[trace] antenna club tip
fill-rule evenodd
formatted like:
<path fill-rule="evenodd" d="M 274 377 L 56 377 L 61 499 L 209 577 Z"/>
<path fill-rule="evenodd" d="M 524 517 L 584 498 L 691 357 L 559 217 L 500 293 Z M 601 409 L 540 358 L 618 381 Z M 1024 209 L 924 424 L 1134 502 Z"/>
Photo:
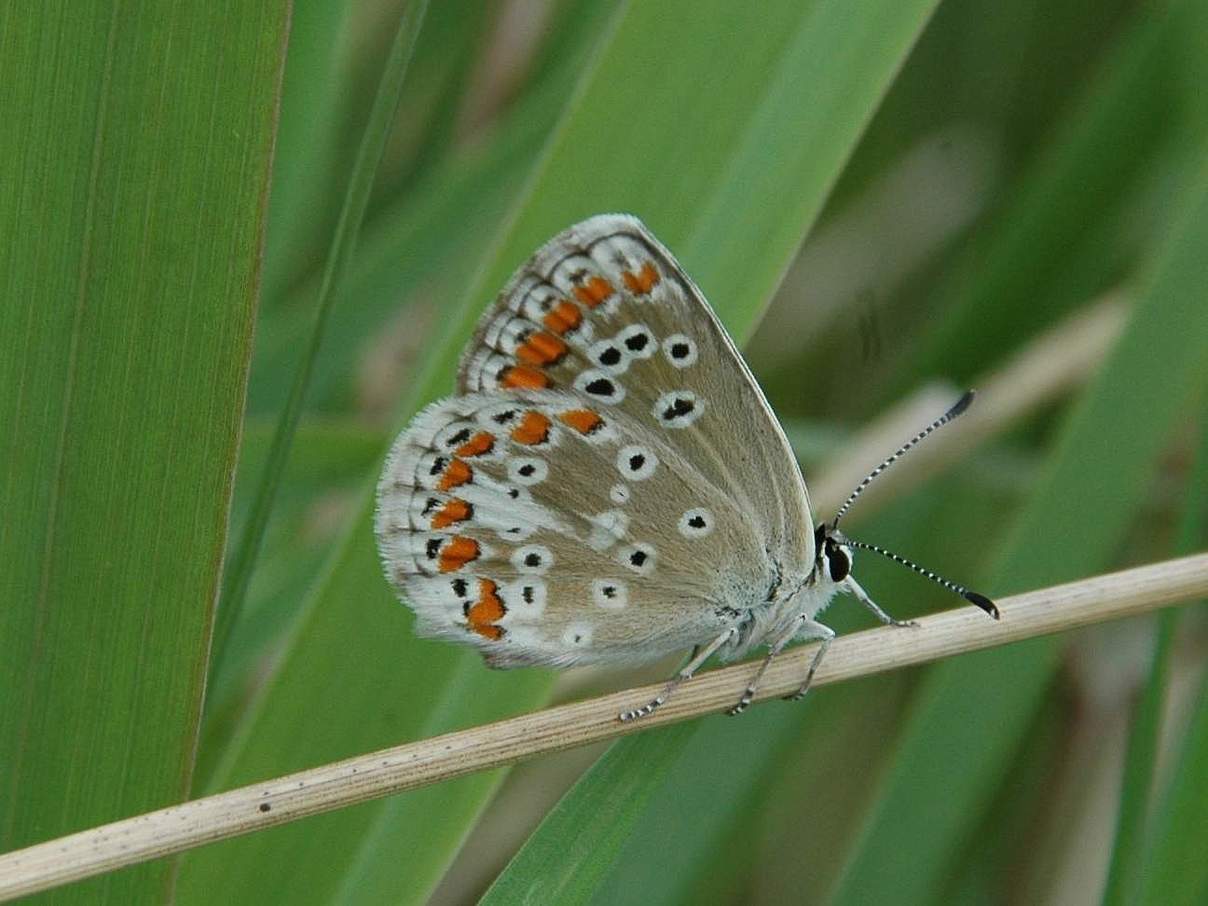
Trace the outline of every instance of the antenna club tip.
<path fill-rule="evenodd" d="M 996 605 L 988 598 L 978 593 L 970 591 L 966 591 L 963 596 L 964 598 L 984 611 L 995 620 L 1000 620 L 1000 613 Z"/>
<path fill-rule="evenodd" d="M 952 407 L 947 414 L 949 418 L 954 418 L 960 415 L 970 406 L 977 394 L 976 390 L 972 389 L 968 389 Z"/>

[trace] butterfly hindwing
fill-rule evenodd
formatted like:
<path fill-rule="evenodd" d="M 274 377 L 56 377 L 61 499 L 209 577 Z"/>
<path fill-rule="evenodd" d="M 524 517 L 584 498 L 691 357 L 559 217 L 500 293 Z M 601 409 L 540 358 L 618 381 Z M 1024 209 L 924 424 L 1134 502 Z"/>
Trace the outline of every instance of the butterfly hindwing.
<path fill-rule="evenodd" d="M 419 616 L 421 632 L 477 645 L 498 665 L 646 659 L 690 644 L 701 634 L 715 633 L 735 617 L 732 608 L 715 600 L 719 589 L 714 567 L 723 551 L 739 552 L 748 569 L 729 572 L 726 582 L 738 589 L 757 580 L 760 555 L 734 501 L 716 490 L 665 440 L 649 437 L 644 426 L 619 413 L 604 414 L 574 393 L 530 390 L 511 395 L 477 394 L 444 400 L 423 412 L 397 442 L 379 488 L 377 535 L 390 576 Z"/>

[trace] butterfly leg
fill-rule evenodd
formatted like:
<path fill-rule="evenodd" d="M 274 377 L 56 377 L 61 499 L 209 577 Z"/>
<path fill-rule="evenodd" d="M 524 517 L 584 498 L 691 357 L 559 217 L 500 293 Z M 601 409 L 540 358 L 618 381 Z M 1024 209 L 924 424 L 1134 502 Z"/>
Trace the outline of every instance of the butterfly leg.
<path fill-rule="evenodd" d="M 843 581 L 841 587 L 855 597 L 880 620 L 883 624 L 901 627 L 919 628 L 919 624 L 912 620 L 905 621 L 895 619 L 888 614 L 878 605 L 873 600 L 857 581 L 849 574 Z"/>
<path fill-rule="evenodd" d="M 737 627 L 731 627 L 724 632 L 702 649 L 699 645 L 693 649 L 693 654 L 688 663 L 683 666 L 656 698 L 638 708 L 619 713 L 619 720 L 626 722 L 644 717 L 652 713 L 667 700 L 679 685 L 691 678 L 700 667 L 720 648 L 738 632 Z"/>
<path fill-rule="evenodd" d="M 735 716 L 742 713 L 751 703 L 761 681 L 772 661 L 790 641 L 798 637 L 823 639 L 823 643 L 811 666 L 809 675 L 811 679 L 815 668 L 820 661 L 822 655 L 835 633 L 828 627 L 811 619 L 807 614 L 801 614 L 787 632 L 774 641 L 759 668 L 737 704 L 726 713 Z"/>
<path fill-rule="evenodd" d="M 804 638 L 820 640 L 820 644 L 811 662 L 805 679 L 801 687 L 794 693 L 784 699 L 795 701 L 804 697 L 811 687 L 816 671 L 835 636 L 835 632 L 831 628 L 808 618 L 800 629 L 798 635 Z"/>

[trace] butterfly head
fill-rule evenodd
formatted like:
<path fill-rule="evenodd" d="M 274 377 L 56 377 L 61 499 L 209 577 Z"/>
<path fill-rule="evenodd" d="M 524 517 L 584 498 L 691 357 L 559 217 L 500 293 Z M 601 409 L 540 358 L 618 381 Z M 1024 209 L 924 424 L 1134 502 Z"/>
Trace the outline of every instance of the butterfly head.
<path fill-rule="evenodd" d="M 836 584 L 841 583 L 850 575 L 854 559 L 853 548 L 845 535 L 829 523 L 820 523 L 815 530 L 815 575 L 821 578 L 825 578 Z"/>
<path fill-rule="evenodd" d="M 815 530 L 815 556 L 814 575 L 817 581 L 828 580 L 837 585 L 849 580 L 854 557 L 854 549 L 870 550 L 888 558 L 924 576 L 966 599 L 995 619 L 999 618 L 998 609 L 990 599 L 959 584 L 952 582 L 905 558 L 878 546 L 848 538 L 838 528 L 839 521 L 869 484 L 904 454 L 933 432 L 959 416 L 967 409 L 974 397 L 973 391 L 968 391 L 945 413 L 916 435 L 870 472 L 849 496 L 831 521 L 819 524 Z M 852 578 L 847 586 L 859 589 Z"/>

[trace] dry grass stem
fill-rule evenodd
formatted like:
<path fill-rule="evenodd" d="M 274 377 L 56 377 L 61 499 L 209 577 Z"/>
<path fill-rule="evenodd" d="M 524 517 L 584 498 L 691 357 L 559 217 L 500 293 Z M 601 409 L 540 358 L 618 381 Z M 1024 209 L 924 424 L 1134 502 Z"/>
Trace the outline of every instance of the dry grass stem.
<path fill-rule="evenodd" d="M 723 710 L 737 701 L 755 665 L 745 663 L 707 673 L 684 685 L 662 709 L 643 721 L 622 724 L 617 712 L 649 700 L 662 685 L 650 685 L 516 717 L 340 761 L 91 829 L 0 856 L 0 900 L 16 897 L 208 843 L 557 750 L 561 750 Z M 1208 554 L 1200 554 L 1010 597 L 999 601 L 1003 619 L 996 623 L 971 606 L 922 618 L 918 629 L 885 627 L 838 638 L 818 673 L 818 686 L 1149 611 L 1165 605 L 1208 595 Z M 756 700 L 780 697 L 797 689 L 814 646 L 804 646 L 782 655 L 770 668 Z"/>

